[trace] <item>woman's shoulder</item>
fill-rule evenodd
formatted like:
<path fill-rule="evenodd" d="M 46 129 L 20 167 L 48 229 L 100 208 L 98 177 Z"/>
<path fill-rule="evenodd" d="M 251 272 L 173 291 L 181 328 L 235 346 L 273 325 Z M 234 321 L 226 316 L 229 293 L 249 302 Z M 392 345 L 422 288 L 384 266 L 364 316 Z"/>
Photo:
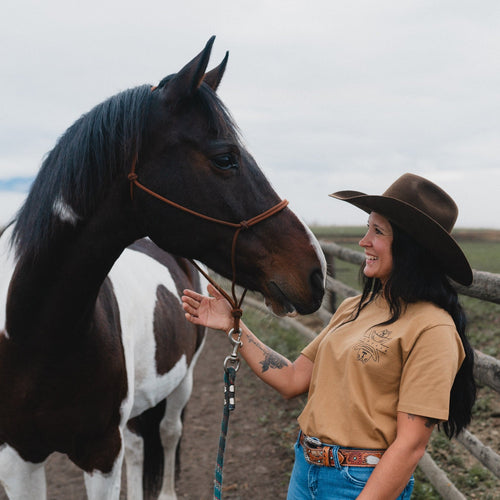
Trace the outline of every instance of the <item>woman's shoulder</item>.
<path fill-rule="evenodd" d="M 359 303 L 361 298 L 361 297 L 360 293 L 358 295 L 344 299 L 339 306 L 338 309 L 351 309 L 357 307 Z"/>
<path fill-rule="evenodd" d="M 456 326 L 451 316 L 447 311 L 432 303 L 423 301 L 408 305 L 402 318 L 406 325 L 408 330 L 413 331 L 416 338 L 420 337 L 423 333 L 432 331 L 435 332 L 439 331 L 442 334 L 453 337 L 456 335 Z"/>
<path fill-rule="evenodd" d="M 447 311 L 442 308 L 431 302 L 425 301 L 419 301 L 419 302 L 408 304 L 404 314 L 417 319 L 422 318 L 426 318 L 441 322 L 449 323 L 453 323 L 453 320 L 451 316 Z"/>

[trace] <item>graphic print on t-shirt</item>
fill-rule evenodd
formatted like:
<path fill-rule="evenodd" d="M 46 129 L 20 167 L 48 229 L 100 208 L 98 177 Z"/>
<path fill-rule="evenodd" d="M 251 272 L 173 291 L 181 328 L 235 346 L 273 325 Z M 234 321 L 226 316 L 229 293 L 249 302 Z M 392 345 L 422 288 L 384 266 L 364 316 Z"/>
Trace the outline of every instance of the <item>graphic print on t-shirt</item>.
<path fill-rule="evenodd" d="M 390 334 L 392 332 L 386 329 L 377 332 L 374 328 L 364 333 L 363 338 L 358 341 L 353 347 L 353 349 L 358 351 L 357 356 L 357 360 L 365 364 L 370 360 L 378 363 L 380 358 L 380 354 L 386 354 L 389 348 L 388 343 L 391 339 Z"/>

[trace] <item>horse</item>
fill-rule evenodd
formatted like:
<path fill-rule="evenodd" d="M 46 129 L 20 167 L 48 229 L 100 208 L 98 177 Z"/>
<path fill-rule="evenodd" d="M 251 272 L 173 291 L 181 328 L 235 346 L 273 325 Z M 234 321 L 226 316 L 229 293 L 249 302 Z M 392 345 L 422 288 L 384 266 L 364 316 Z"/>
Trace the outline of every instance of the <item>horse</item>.
<path fill-rule="evenodd" d="M 145 85 L 125 90 L 91 109 L 66 130 L 44 160 L 22 207 L 0 239 L 0 298 L 5 305 L 0 310 L 0 481 L 11 500 L 46 499 L 45 461 L 54 452 L 63 453 L 83 471 L 89 500 L 118 500 L 122 465 L 125 458 L 129 499 L 175 499 L 174 473 L 176 452 L 182 430 L 182 412 L 191 394 L 193 369 L 201 350 L 205 332 L 187 323 L 179 301 L 184 288 L 203 289 L 202 279 L 191 263 L 197 261 L 243 287 L 260 292 L 275 315 L 312 313 L 321 305 L 327 268 L 320 247 L 309 229 L 278 196 L 242 142 L 240 131 L 216 92 L 226 68 L 229 53 L 213 70 L 206 72 L 215 36 L 210 39 L 202 51 L 179 71 L 164 78 L 157 86 Z"/>

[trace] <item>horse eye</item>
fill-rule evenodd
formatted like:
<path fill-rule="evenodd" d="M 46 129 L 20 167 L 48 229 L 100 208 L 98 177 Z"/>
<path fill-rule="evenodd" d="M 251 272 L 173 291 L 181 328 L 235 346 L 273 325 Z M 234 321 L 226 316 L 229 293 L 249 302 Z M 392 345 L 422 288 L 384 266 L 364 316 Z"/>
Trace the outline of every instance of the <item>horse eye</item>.
<path fill-rule="evenodd" d="M 238 168 L 238 163 L 236 158 L 231 154 L 222 154 L 224 155 L 219 155 L 213 158 L 212 161 L 216 167 L 222 170 L 228 170 L 234 168 Z"/>

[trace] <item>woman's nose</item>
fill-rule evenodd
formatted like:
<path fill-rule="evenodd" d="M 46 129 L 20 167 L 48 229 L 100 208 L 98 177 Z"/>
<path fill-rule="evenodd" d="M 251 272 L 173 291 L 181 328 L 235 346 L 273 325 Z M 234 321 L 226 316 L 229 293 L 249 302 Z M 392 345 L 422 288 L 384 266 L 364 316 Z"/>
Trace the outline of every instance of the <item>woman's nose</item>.
<path fill-rule="evenodd" d="M 358 245 L 361 247 L 365 247 L 369 246 L 368 234 L 365 234 L 362 239 L 358 242 Z"/>

